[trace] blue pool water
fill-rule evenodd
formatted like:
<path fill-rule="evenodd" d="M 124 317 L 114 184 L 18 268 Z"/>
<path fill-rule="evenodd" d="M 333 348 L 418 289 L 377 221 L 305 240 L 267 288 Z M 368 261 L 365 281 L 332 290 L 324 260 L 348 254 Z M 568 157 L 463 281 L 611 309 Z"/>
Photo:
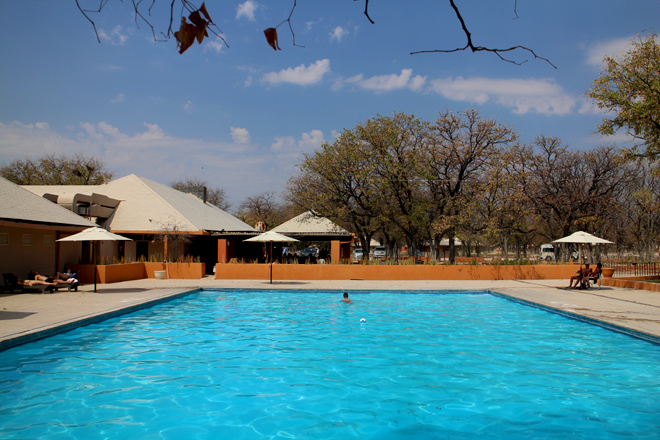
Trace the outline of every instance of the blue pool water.
<path fill-rule="evenodd" d="M 205 291 L 174 301 L 0 352 L 0 438 L 79 439 L 368 439 L 657 439 L 660 435 L 660 346 L 484 293 L 352 293 L 353 303 L 342 303 L 338 292 L 289 292 Z"/>

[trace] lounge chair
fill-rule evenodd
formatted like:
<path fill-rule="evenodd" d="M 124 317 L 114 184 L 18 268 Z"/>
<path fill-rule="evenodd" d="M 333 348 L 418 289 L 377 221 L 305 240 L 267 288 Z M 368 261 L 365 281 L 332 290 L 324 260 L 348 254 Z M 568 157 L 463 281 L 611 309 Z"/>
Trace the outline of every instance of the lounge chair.
<path fill-rule="evenodd" d="M 22 292 L 23 286 L 19 281 L 18 276 L 12 273 L 2 273 L 4 284 L 2 288 L 2 293 L 12 293 L 17 290 Z"/>

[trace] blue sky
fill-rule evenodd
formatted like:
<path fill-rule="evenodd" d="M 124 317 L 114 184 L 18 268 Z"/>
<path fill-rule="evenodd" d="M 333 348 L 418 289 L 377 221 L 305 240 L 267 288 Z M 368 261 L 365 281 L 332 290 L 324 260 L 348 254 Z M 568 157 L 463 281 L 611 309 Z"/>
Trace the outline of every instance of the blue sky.
<path fill-rule="evenodd" d="M 206 8 L 228 43 L 229 49 L 213 36 L 179 55 L 174 39 L 156 43 L 148 26 L 136 25 L 130 1 L 110 0 L 102 13 L 93 15 L 102 43 L 98 43 L 92 27 L 72 1 L 30 0 L 0 0 L 0 165 L 18 159 L 37 158 L 47 154 L 82 154 L 98 156 L 117 177 L 133 173 L 166 184 L 190 176 L 206 180 L 210 186 L 225 188 L 235 209 L 245 197 L 267 191 L 281 193 L 304 153 L 311 153 L 340 132 L 378 115 L 390 116 L 399 110 L 430 121 L 443 109 L 458 111 L 477 107 L 482 115 L 513 126 L 527 143 L 539 135 L 558 136 L 573 149 L 590 149 L 602 144 L 626 145 L 624 136 L 604 138 L 592 134 L 603 117 L 584 95 L 601 70 L 602 56 L 619 54 L 636 34 L 659 31 L 660 3 L 656 0 L 457 1 L 476 45 L 495 47 L 526 46 L 551 61 L 558 69 L 519 50 L 510 56 L 517 61 L 529 60 L 521 66 L 504 62 L 489 53 L 409 54 L 413 51 L 456 48 L 465 45 L 465 37 L 448 1 L 422 0 L 412 2 L 385 0 L 370 2 L 371 25 L 364 15 L 364 0 L 299 1 L 291 20 L 297 44 L 304 47 L 294 47 L 287 23 L 278 28 L 281 51 L 274 51 L 266 42 L 262 31 L 287 19 L 294 0 L 207 0 Z M 157 33 L 166 32 L 169 22 L 169 1 L 157 0 L 150 19 Z M 92 10 L 101 0 L 79 0 Z"/>

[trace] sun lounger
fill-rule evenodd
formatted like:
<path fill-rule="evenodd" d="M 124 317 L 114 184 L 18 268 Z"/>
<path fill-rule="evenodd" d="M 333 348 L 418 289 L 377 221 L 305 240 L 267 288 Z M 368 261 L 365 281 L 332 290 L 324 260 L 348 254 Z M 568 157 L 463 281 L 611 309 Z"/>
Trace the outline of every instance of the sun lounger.
<path fill-rule="evenodd" d="M 2 273 L 4 284 L 2 288 L 2 293 L 12 293 L 16 291 L 22 291 L 23 285 L 19 283 L 18 277 L 12 273 Z"/>
<path fill-rule="evenodd" d="M 10 273 L 3 273 L 4 286 L 2 288 L 2 293 L 10 293 L 17 292 L 26 293 L 33 292 L 44 293 L 46 292 L 51 293 L 58 290 L 77 291 L 78 287 L 81 283 L 77 282 L 67 283 L 63 282 L 52 284 L 24 284 L 24 282 L 20 282 L 17 275 Z"/>

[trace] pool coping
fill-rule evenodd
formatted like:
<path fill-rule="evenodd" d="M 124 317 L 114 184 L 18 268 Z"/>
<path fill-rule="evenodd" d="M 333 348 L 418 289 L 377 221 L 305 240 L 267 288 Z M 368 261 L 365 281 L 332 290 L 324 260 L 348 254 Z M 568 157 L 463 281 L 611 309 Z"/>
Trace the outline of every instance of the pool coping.
<path fill-rule="evenodd" d="M 495 291 L 487 291 L 492 295 L 525 305 L 533 307 L 579 321 L 598 326 L 605 329 L 649 342 L 655 345 L 660 345 L 660 337 L 636 330 L 626 327 L 571 312 L 520 298 Z"/>
<path fill-rule="evenodd" d="M 88 325 L 98 323 L 116 317 L 131 313 L 190 295 L 202 290 L 202 288 L 197 288 L 168 295 L 152 299 L 125 307 L 118 308 L 87 316 L 80 319 L 75 319 L 40 330 L 35 331 L 12 338 L 0 341 L 0 352 L 21 345 L 42 339 Z"/>
<path fill-rule="evenodd" d="M 40 330 L 36 330 L 19 336 L 0 341 L 0 352 L 21 345 L 75 329 L 84 326 L 101 322 L 116 317 L 185 297 L 195 293 L 206 291 L 264 291 L 282 291 L 278 289 L 246 287 L 241 288 L 223 287 L 198 287 L 184 290 L 125 307 L 118 307 L 111 310 L 91 314 Z M 469 294 L 488 294 L 521 304 L 534 307 L 545 311 L 590 324 L 612 331 L 649 342 L 655 345 L 660 345 L 660 337 L 626 327 L 557 308 L 490 289 L 479 288 L 463 289 L 411 289 L 405 290 L 375 289 L 350 289 L 351 293 L 382 291 L 421 293 L 435 292 Z M 346 289 L 329 288 L 314 290 L 330 293 L 340 293 Z M 288 291 L 309 292 L 309 289 L 297 289 L 293 288 Z"/>

